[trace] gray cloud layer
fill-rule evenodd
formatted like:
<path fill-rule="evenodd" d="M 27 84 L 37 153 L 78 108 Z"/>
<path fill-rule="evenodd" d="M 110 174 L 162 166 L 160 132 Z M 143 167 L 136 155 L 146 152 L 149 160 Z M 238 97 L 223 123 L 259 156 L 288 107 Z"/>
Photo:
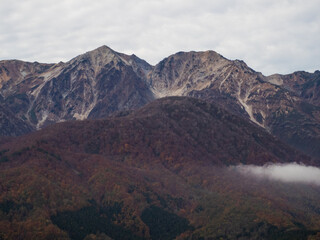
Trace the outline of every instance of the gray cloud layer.
<path fill-rule="evenodd" d="M 117 51 L 135 54 L 154 65 L 163 58 L 178 51 L 201 50 L 214 50 L 231 59 L 243 59 L 251 67 L 266 74 L 278 73 L 287 73 L 297 70 L 304 70 L 313 71 L 320 68 L 320 23 L 319 4 L 318 0 L 241 0 L 106 0 L 58 0 L 54 1 L 34 0 L 0 0 L 0 59 L 10 59 L 14 58 L 32 61 L 52 62 L 65 61 L 79 54 L 103 45 L 107 45 Z"/>
<path fill-rule="evenodd" d="M 284 182 L 294 183 L 298 183 L 315 184 L 320 185 L 320 169 L 316 167 L 301 165 L 294 163 L 288 164 L 270 164 L 263 166 L 245 165 L 241 165 L 234 167 L 237 171 L 247 176 L 252 176 L 256 177 Z"/>

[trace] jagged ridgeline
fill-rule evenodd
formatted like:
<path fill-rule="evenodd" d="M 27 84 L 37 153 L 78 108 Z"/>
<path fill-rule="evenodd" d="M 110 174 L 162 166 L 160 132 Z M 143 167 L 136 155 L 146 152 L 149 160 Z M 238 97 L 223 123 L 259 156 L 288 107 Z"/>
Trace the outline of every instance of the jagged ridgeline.
<path fill-rule="evenodd" d="M 20 135 L 51 124 L 67 120 L 99 119 L 111 115 L 115 112 L 136 109 L 158 98 L 169 96 L 190 96 L 217 103 L 229 111 L 245 118 L 268 131 L 290 145 L 313 157 L 320 158 L 320 107 L 319 96 L 320 72 L 311 73 L 299 72 L 287 75 L 274 75 L 266 77 L 250 68 L 242 61 L 237 60 L 233 61 L 227 59 L 213 51 L 199 52 L 180 52 L 166 58 L 154 67 L 134 55 L 128 55 L 116 52 L 105 46 L 79 56 L 65 63 L 49 64 L 31 63 L 13 60 L 0 62 L 0 114 L 11 117 L 12 121 L 7 121 L 5 116 L 1 121 L 0 131 L 2 135 L 11 136 Z"/>

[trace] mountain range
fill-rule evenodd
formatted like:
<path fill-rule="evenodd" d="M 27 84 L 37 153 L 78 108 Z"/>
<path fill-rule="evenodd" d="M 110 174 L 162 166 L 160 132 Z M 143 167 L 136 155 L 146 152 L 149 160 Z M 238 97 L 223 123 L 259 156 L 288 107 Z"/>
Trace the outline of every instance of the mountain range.
<path fill-rule="evenodd" d="M 320 72 L 311 73 L 299 72 L 287 75 L 272 75 L 267 77 L 251 69 L 242 61 L 237 60 L 231 61 L 212 51 L 200 52 L 180 52 L 170 56 L 153 67 L 135 55 L 131 56 L 116 52 L 105 46 L 79 56 L 65 63 L 51 64 L 30 63 L 13 60 L 0 62 L 0 94 L 1 110 L 14 115 L 10 123 L 3 122 L 0 129 L 1 135 L 17 135 L 55 123 L 70 120 L 97 119 L 107 117 L 118 111 L 136 109 L 158 98 L 169 96 L 190 96 L 219 104 L 230 112 L 243 117 L 258 125 L 288 144 L 313 157 L 320 158 L 320 109 L 319 94 Z M 7 125 L 20 125 L 9 132 Z"/>
<path fill-rule="evenodd" d="M 292 74 L 266 76 L 248 67 L 243 61 L 227 59 L 213 51 L 199 52 L 180 52 L 170 56 L 154 66 L 134 55 L 127 55 L 104 46 L 63 63 L 52 64 L 32 63 L 15 60 L 0 61 L 0 239 L 281 239 L 317 239 L 320 233 L 319 186 L 315 184 L 297 184 L 260 180 L 241 174 L 232 167 L 242 164 L 261 165 L 273 163 L 280 164 L 296 162 L 316 166 L 320 166 L 320 107 L 319 96 L 320 72 L 296 72 Z"/>

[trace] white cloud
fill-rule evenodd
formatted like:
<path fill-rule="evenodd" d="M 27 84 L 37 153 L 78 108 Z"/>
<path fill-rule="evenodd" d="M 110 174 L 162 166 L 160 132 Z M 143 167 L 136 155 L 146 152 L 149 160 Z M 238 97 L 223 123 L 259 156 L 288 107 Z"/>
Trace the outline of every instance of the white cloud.
<path fill-rule="evenodd" d="M 117 51 L 130 54 L 134 53 L 152 64 L 156 64 L 165 57 L 178 51 L 201 50 L 214 50 L 231 59 L 243 59 L 251 67 L 266 74 L 278 72 L 287 73 L 297 70 L 304 70 L 313 71 L 319 68 L 320 50 L 319 46 L 320 36 L 320 16 L 318 12 L 318 0 L 259 0 L 255 1 L 247 0 L 136 0 L 57 0 L 53 2 L 38 0 L 0 0 L 0 45 L 0 59 L 16 58 L 31 61 L 51 62 L 66 61 L 77 55 L 103 45 L 107 45 Z"/>
<path fill-rule="evenodd" d="M 286 164 L 268 164 L 263 166 L 247 165 L 239 165 L 232 168 L 244 175 L 248 176 L 252 176 L 264 179 L 276 180 L 277 181 L 293 183 L 298 183 L 315 184 L 320 185 L 320 168 L 293 163 Z"/>

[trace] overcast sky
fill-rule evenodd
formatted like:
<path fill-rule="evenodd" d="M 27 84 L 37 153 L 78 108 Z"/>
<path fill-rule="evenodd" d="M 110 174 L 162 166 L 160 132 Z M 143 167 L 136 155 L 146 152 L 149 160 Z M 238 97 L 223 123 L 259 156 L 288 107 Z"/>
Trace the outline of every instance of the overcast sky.
<path fill-rule="evenodd" d="M 0 0 L 0 59 L 19 59 L 28 61 L 49 62 L 67 61 L 74 57 L 87 51 L 92 50 L 102 45 L 106 45 L 117 51 L 129 54 L 133 53 L 154 65 L 167 56 L 179 51 L 202 50 L 213 50 L 230 59 L 240 59 L 245 61 L 250 67 L 267 75 L 274 73 L 289 73 L 299 70 L 313 71 L 320 68 L 320 0 L 163 0 L 57 0 L 53 1 L 45 0 Z"/>

